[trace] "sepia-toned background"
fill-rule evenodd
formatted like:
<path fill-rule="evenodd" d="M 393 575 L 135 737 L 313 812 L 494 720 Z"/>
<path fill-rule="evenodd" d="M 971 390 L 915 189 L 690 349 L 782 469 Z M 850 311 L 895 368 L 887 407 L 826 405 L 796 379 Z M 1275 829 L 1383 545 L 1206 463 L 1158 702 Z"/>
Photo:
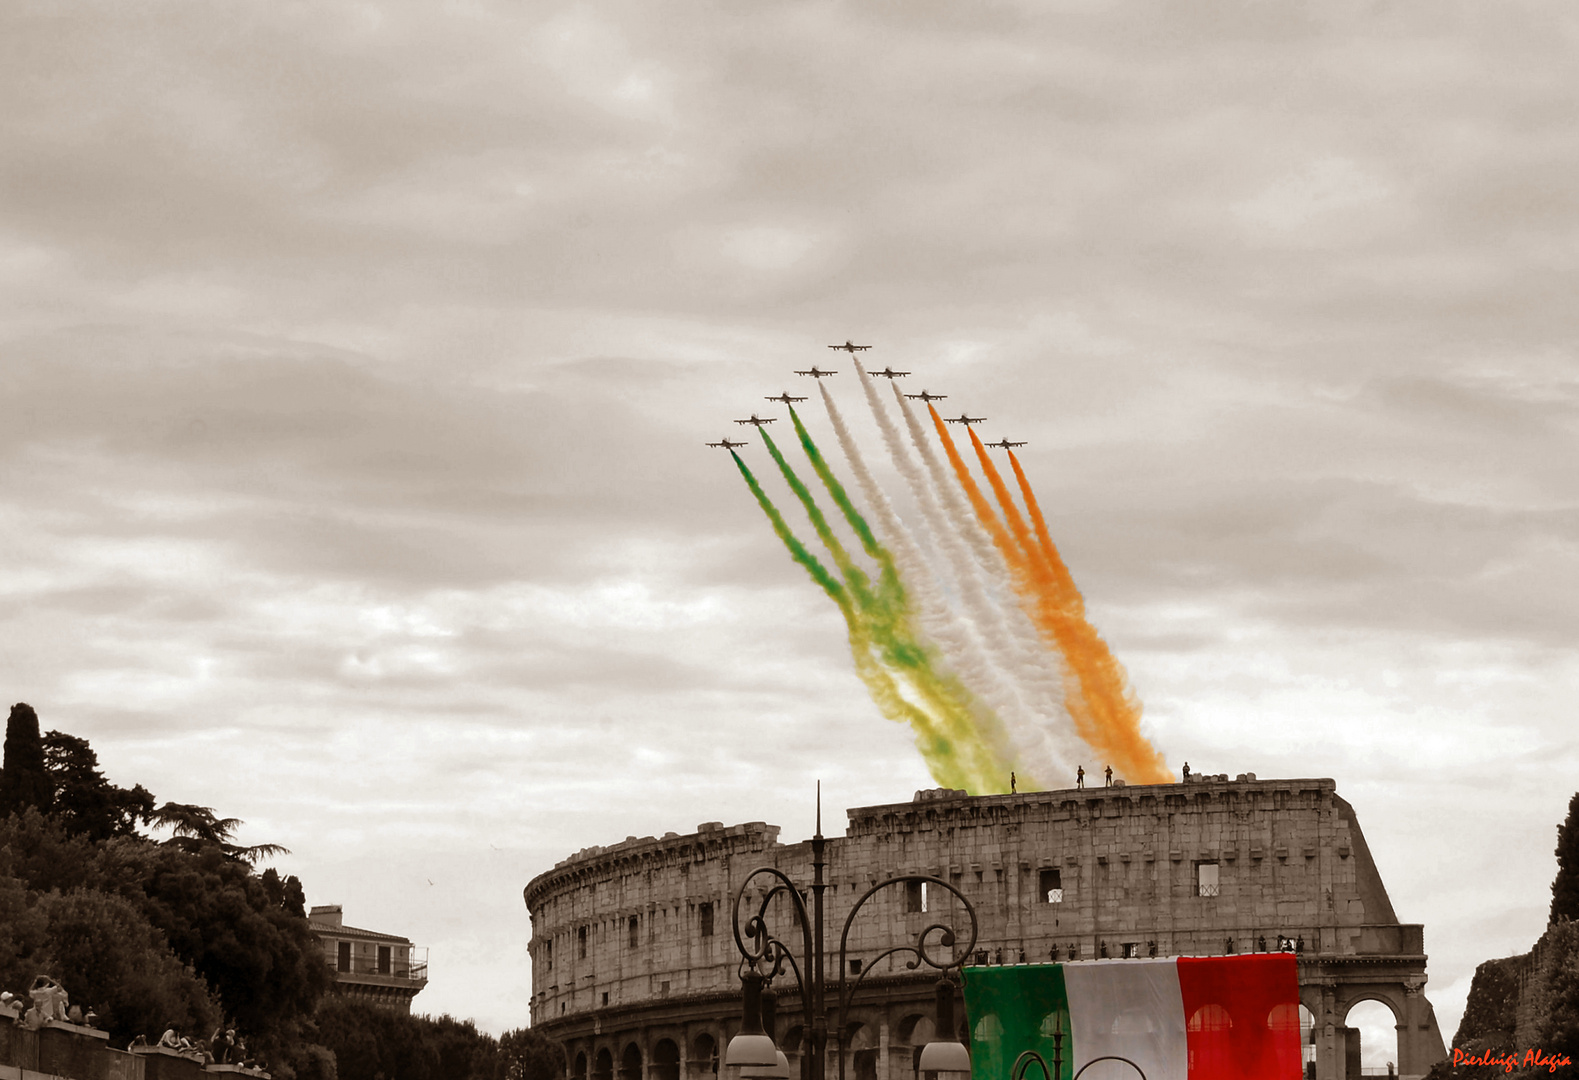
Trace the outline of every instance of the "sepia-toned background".
<path fill-rule="evenodd" d="M 433 952 L 418 1010 L 472 1016 L 494 1033 L 528 1022 L 526 880 L 579 847 L 718 821 L 765 820 L 806 836 L 819 777 L 835 832 L 845 806 L 901 800 L 932 784 L 905 731 L 881 718 L 854 676 L 839 614 L 784 554 L 716 441 L 813 362 L 844 370 L 828 387 L 863 422 L 847 358 L 824 347 L 849 338 L 1015 440 L 1090 610 L 1145 703 L 1147 730 L 1175 770 L 1333 777 L 1359 814 L 1401 920 L 1425 923 L 1432 998 L 1450 1038 L 1477 962 L 1526 949 L 1544 927 L 1556 826 L 1579 777 L 1579 480 L 1576 476 L 1579 16 L 1565 4 L 1435 2 L 515 4 L 479 3 L 7 4 L 0 26 L 0 682 L 52 727 L 91 739 L 111 780 L 245 819 L 240 841 L 284 843 L 313 903 L 342 902 L 347 923 L 406 934 Z"/>

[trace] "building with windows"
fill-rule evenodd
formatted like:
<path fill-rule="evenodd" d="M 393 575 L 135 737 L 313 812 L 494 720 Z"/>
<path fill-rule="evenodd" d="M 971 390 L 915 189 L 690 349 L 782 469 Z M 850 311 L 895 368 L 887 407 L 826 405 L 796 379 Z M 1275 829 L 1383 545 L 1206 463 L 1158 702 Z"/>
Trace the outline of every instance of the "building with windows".
<path fill-rule="evenodd" d="M 409 1014 L 412 999 L 427 983 L 427 948 L 413 945 L 408 938 L 343 925 L 342 905 L 312 906 L 308 916 L 310 927 L 323 945 L 326 962 L 335 973 L 337 990 L 358 1001 Z"/>
<path fill-rule="evenodd" d="M 1329 779 L 1265 780 L 1194 775 L 1182 784 L 1107 787 L 975 797 L 949 790 L 918 792 L 912 802 L 850 809 L 845 835 L 827 841 L 828 974 L 839 976 L 839 937 L 846 913 L 872 884 L 898 874 L 926 874 L 958 888 L 976 910 L 980 927 L 971 962 L 990 964 L 1285 950 L 1298 953 L 1308 1076 L 1344 1080 L 1358 1072 L 1358 1032 L 1346 1023 L 1351 1007 L 1381 1001 L 1396 1019 L 1398 1074 L 1418 1078 L 1446 1052 L 1428 999 L 1422 926 L 1399 923 L 1352 808 Z M 713 1080 L 719 1051 L 739 1024 L 738 958 L 731 923 L 735 893 L 753 868 L 773 864 L 802 885 L 811 881 L 810 843 L 779 844 L 777 827 L 758 822 L 726 827 L 715 821 L 687 835 L 636 838 L 579 852 L 532 880 L 523 892 L 532 920 L 532 1026 L 564 1043 L 569 1080 Z M 910 1080 L 919 1047 L 932 1037 L 934 975 L 906 968 L 904 954 L 866 964 L 936 922 L 962 926 L 962 909 L 947 890 L 914 882 L 877 893 L 853 923 L 842 976 L 862 981 L 848 1030 L 846 1072 L 853 1080 Z M 793 977 L 780 976 L 776 1041 L 795 1061 L 805 1028 Z M 785 940 L 799 940 L 793 906 L 782 895 L 769 905 L 769 924 Z"/>

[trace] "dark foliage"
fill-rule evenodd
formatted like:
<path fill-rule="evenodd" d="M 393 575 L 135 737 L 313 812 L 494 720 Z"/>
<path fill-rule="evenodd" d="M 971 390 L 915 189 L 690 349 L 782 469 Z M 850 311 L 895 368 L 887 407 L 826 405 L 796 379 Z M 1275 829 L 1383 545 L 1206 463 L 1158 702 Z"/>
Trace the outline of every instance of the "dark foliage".
<path fill-rule="evenodd" d="M 303 919 L 307 917 L 304 890 L 297 876 L 291 875 L 282 880 L 275 869 L 271 867 L 264 870 L 259 879 L 271 903 L 293 917 Z"/>
<path fill-rule="evenodd" d="M 222 1015 L 239 1026 L 256 1046 L 271 1050 L 300 1041 L 298 1032 L 333 979 L 305 922 L 303 889 L 295 877 L 255 876 L 244 856 L 226 838 L 237 823 L 199 816 L 215 833 L 191 838 L 192 845 L 160 845 L 133 833 L 133 826 L 153 805 L 145 790 L 114 788 L 98 773 L 96 756 L 84 740 L 51 732 L 67 806 L 48 816 L 34 808 L 0 821 L 0 973 L 12 990 L 22 989 L 39 971 L 57 975 L 79 1003 L 94 1004 L 116 1038 L 157 1034 L 172 1023 L 189 1035 L 205 1037 Z"/>
<path fill-rule="evenodd" d="M 123 1045 L 137 1034 L 158 1032 L 170 1025 L 183 1032 L 208 1034 L 220 1020 L 220 1012 L 205 983 L 171 953 L 164 938 L 128 900 L 98 891 L 79 890 L 66 894 L 50 893 L 37 903 L 47 920 L 53 961 L 49 971 L 66 986 L 76 1004 L 93 1007 L 100 1015 L 99 1026 L 109 1030 L 113 1041 Z"/>
<path fill-rule="evenodd" d="M 1570 801 L 1566 819 L 1558 828 L 1558 842 L 1556 850 L 1558 869 L 1551 888 L 1553 893 L 1549 921 L 1553 923 L 1563 920 L 1579 920 L 1579 792 Z"/>
<path fill-rule="evenodd" d="M 411 1016 L 379 1009 L 331 994 L 324 999 L 317 1017 L 318 1042 L 335 1054 L 338 1080 L 557 1080 L 564 1072 L 564 1053 L 559 1043 L 528 1029 L 509 1032 L 498 1040 L 478 1031 L 473 1023 L 448 1017 Z"/>
<path fill-rule="evenodd" d="M 506 1080 L 556 1080 L 566 1073 L 565 1051 L 561 1044 L 528 1027 L 505 1033 L 500 1040 L 500 1055 L 506 1060 Z"/>
<path fill-rule="evenodd" d="M 304 921 L 275 901 L 261 879 L 246 866 L 213 847 L 194 853 L 170 846 L 120 840 L 104 845 L 100 855 L 105 887 L 135 902 L 151 923 L 166 935 L 173 953 L 204 977 L 223 1005 L 224 1011 L 243 1030 L 267 1042 L 293 1038 L 301 1020 L 309 1016 L 332 980 L 317 942 Z"/>
<path fill-rule="evenodd" d="M 1536 1034 L 1540 1046 L 1549 1053 L 1567 1056 L 1574 1062 L 1579 1062 L 1579 921 L 1569 920 L 1561 924 L 1550 927 L 1543 941 L 1548 954 L 1545 958 L 1546 977 Z M 1570 830 L 1574 820 L 1571 810 L 1569 821 Z"/>
<path fill-rule="evenodd" d="M 97 841 L 116 836 L 135 836 L 138 822 L 148 822 L 154 806 L 154 797 L 140 785 L 128 790 L 113 785 L 99 772 L 97 756 L 86 740 L 53 730 L 44 735 L 43 746 L 45 764 L 52 789 L 51 810 L 68 833 Z"/>
<path fill-rule="evenodd" d="M 32 807 L 46 813 L 51 809 L 52 788 L 46 768 L 44 751 L 36 712 L 26 703 L 17 703 L 11 709 L 7 725 L 3 762 L 0 772 L 0 815 L 7 815 Z"/>

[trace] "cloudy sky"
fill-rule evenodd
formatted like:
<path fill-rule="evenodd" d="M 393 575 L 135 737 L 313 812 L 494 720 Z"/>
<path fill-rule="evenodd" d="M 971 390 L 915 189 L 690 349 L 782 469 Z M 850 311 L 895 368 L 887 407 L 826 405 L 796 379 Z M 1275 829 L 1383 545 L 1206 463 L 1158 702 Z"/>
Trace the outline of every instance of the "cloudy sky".
<path fill-rule="evenodd" d="M 513 4 L 7 4 L 0 33 L 0 678 L 46 725 L 90 738 L 112 780 L 244 818 L 243 841 L 284 843 L 313 903 L 343 902 L 348 923 L 403 933 L 432 948 L 432 981 L 417 1006 L 472 1017 L 495 1033 L 528 1021 L 526 881 L 577 848 L 714 821 L 768 820 L 803 838 L 818 777 L 833 808 L 900 800 L 932 784 L 905 731 L 881 717 L 854 676 L 838 613 L 784 554 L 714 439 L 849 337 L 1016 440 L 1091 612 L 1144 700 L 1147 729 L 1175 769 L 1330 777 L 1356 806 L 1401 920 L 1425 923 L 1433 999 L 1451 1036 L 1476 963 L 1527 948 L 1544 926 L 1556 826 L 1579 777 L 1577 270 L 1579 266 L 1579 15 L 1561 2 L 1070 3 Z M 831 387 L 852 415 L 860 405 L 847 364 Z"/>

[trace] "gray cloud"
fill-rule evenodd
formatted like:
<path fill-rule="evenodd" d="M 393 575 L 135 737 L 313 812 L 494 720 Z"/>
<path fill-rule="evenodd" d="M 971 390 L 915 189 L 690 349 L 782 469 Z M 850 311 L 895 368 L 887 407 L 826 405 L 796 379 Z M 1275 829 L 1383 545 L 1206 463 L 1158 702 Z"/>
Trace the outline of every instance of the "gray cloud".
<path fill-rule="evenodd" d="M 841 619 L 774 539 L 716 440 L 848 335 L 1015 440 L 1096 620 L 1128 667 L 1169 760 L 1220 758 L 1270 774 L 1331 773 L 1360 810 L 1401 916 L 1428 919 L 1436 1006 L 1449 1028 L 1485 949 L 1520 949 L 1537 934 L 1551 827 L 1572 785 L 1576 537 L 1574 340 L 1574 14 L 1543 2 L 1478 8 L 1356 2 L 1311 5 L 809 5 L 761 9 L 390 4 L 11 7 L 0 18 L 0 284 L 11 301 L 0 315 L 0 672 L 49 724 L 91 737 L 115 780 L 224 810 L 290 847 L 315 896 L 433 944 L 459 978 L 424 991 L 432 1009 L 484 1014 L 467 988 L 487 988 L 494 1029 L 524 1023 L 521 955 L 503 970 L 455 913 L 521 929 L 522 881 L 576 847 L 723 818 L 810 825 L 800 794 L 820 775 L 846 806 L 901 798 L 928 782 L 905 732 L 877 717 L 850 671 Z M 1496 891 L 1445 894 L 1442 864 L 1517 861 Z M 1493 792 L 1482 829 L 1440 835 L 1455 790 Z M 830 385 L 896 494 L 847 372 Z M 746 455 L 797 530 L 806 522 L 750 435 Z M 266 782 L 238 785 L 192 758 L 266 768 Z"/>

